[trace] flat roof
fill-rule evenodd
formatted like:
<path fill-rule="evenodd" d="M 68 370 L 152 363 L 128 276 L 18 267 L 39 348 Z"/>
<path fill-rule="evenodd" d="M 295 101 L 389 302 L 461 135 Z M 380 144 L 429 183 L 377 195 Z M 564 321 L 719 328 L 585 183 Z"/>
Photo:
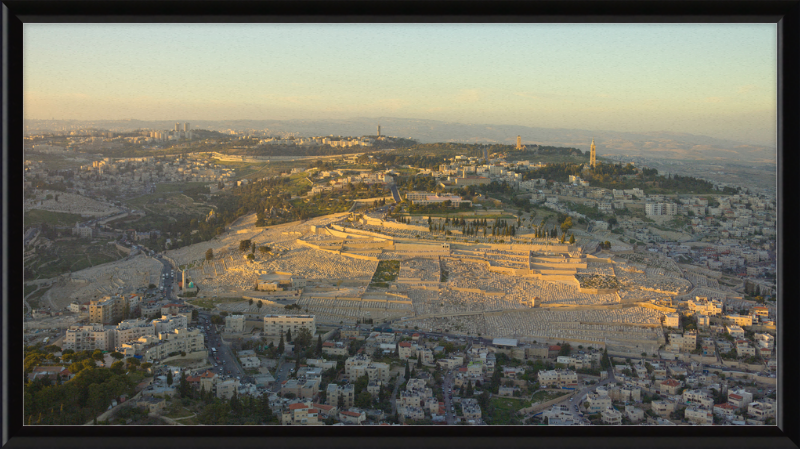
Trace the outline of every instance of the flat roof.
<path fill-rule="evenodd" d="M 516 347 L 518 343 L 517 339 L 500 338 L 497 338 L 493 339 L 492 344 L 498 346 L 512 346 Z"/>

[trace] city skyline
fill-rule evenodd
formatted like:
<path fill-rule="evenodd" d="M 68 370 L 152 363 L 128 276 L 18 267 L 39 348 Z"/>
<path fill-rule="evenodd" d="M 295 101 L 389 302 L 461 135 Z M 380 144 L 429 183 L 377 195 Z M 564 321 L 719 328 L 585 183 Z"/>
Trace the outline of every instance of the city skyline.
<path fill-rule="evenodd" d="M 754 143 L 776 145 L 777 35 L 775 24 L 571 24 L 417 24 L 314 24 L 226 25 L 175 25 L 25 24 L 24 114 L 26 118 L 158 120 L 184 116 L 187 121 L 239 119 L 320 119 L 365 116 L 392 116 L 457 122 L 636 132 L 660 131 L 683 132 Z M 179 52 L 159 51 L 169 47 L 184 49 Z"/>

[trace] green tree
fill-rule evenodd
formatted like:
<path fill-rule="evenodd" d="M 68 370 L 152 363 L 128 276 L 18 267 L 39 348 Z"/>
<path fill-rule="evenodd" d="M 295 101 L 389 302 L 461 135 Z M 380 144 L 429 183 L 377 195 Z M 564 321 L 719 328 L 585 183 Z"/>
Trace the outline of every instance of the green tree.
<path fill-rule="evenodd" d="M 370 408 L 372 404 L 372 397 L 370 393 L 366 391 L 362 391 L 361 393 L 357 395 L 354 404 L 356 407 L 363 408 Z"/>
<path fill-rule="evenodd" d="M 310 347 L 313 337 L 308 329 L 304 327 L 299 330 L 298 334 L 294 340 L 295 345 L 299 348 L 303 348 L 304 349 Z"/>
<path fill-rule="evenodd" d="M 566 218 L 561 225 L 561 228 L 562 232 L 567 233 L 565 232 L 573 226 L 573 225 L 571 217 L 567 216 Z"/>
<path fill-rule="evenodd" d="M 278 352 L 279 354 L 283 354 L 285 350 L 285 347 L 283 334 L 281 334 L 278 346 Z"/>
<path fill-rule="evenodd" d="M 318 335 L 318 337 L 316 351 L 317 356 L 321 355 L 323 346 L 322 344 L 321 335 Z"/>
<path fill-rule="evenodd" d="M 97 361 L 103 361 L 104 357 L 104 355 L 102 351 L 98 349 L 94 351 L 91 356 L 92 358 L 93 359 Z"/>
<path fill-rule="evenodd" d="M 171 386 L 173 382 L 173 375 L 172 370 L 169 370 L 167 374 L 167 382 L 168 386 Z"/>
<path fill-rule="evenodd" d="M 241 240 L 239 244 L 239 250 L 243 252 L 247 251 L 250 248 L 251 244 L 251 240 L 249 239 L 245 240 Z"/>
<path fill-rule="evenodd" d="M 206 260 L 213 260 L 214 256 L 213 250 L 214 249 L 210 248 L 206 251 L 205 256 Z"/>
<path fill-rule="evenodd" d="M 116 351 L 115 351 L 110 354 L 111 356 L 112 357 L 117 360 L 120 360 L 124 358 L 124 355 Z"/>
<path fill-rule="evenodd" d="M 291 343 L 292 341 L 292 339 L 291 330 L 289 329 L 286 334 L 286 341 Z"/>

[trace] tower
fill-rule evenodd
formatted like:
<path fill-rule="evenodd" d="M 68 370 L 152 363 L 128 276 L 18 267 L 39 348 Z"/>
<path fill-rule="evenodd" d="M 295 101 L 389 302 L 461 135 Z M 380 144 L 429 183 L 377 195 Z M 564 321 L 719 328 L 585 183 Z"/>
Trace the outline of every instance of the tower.
<path fill-rule="evenodd" d="M 380 137 L 380 133 L 381 127 L 379 124 L 377 127 L 377 137 Z"/>
<path fill-rule="evenodd" d="M 184 123 L 184 132 L 189 132 L 190 130 L 190 123 L 186 122 L 188 123 Z"/>
<path fill-rule="evenodd" d="M 590 148 L 590 166 L 595 168 L 596 164 L 596 149 L 594 141 L 592 138 L 592 142 Z"/>
<path fill-rule="evenodd" d="M 521 137 L 519 134 L 517 137 L 516 148 L 517 150 L 521 149 Z"/>
<path fill-rule="evenodd" d="M 180 123 L 176 122 L 175 125 L 174 130 L 176 133 L 180 132 Z"/>

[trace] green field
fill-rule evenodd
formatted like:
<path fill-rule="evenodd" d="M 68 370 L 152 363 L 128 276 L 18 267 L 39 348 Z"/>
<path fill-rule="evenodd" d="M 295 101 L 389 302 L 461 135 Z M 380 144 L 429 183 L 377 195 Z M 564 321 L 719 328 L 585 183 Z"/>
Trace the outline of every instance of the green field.
<path fill-rule="evenodd" d="M 39 253 L 24 266 L 26 270 L 26 280 L 54 277 L 65 273 L 77 271 L 94 266 L 115 261 L 125 256 L 119 252 L 115 246 L 107 244 L 107 240 L 94 243 L 86 239 L 69 240 L 55 241 L 50 249 L 39 249 Z"/>
<path fill-rule="evenodd" d="M 28 284 L 24 286 L 24 296 L 26 297 L 31 293 L 35 291 L 38 287 L 37 285 L 33 284 Z"/>
<path fill-rule="evenodd" d="M 519 424 L 521 418 L 517 414 L 518 410 L 532 406 L 532 402 L 527 400 L 496 397 L 490 400 L 489 415 L 486 419 L 487 423 L 494 425 L 508 425 Z"/>
<path fill-rule="evenodd" d="M 370 284 L 371 286 L 376 287 L 388 288 L 389 284 L 388 283 L 396 280 L 399 275 L 400 263 L 398 260 L 385 260 L 379 262 Z"/>
<path fill-rule="evenodd" d="M 549 391 L 541 390 L 532 395 L 531 401 L 534 403 L 541 402 L 546 402 L 568 394 L 570 392 L 553 391 Z"/>
<path fill-rule="evenodd" d="M 180 192 L 192 188 L 207 186 L 210 182 L 184 182 L 182 183 L 160 183 L 156 184 L 155 194 L 160 194 L 174 192 Z"/>
<path fill-rule="evenodd" d="M 40 289 L 27 298 L 27 301 L 30 306 L 35 309 L 40 307 L 40 300 L 43 295 L 51 288 L 49 287 Z"/>
<path fill-rule="evenodd" d="M 202 298 L 186 301 L 190 304 L 200 307 L 212 309 L 218 304 L 233 303 L 247 301 L 243 298 L 239 297 L 237 298 Z"/>
<path fill-rule="evenodd" d="M 66 226 L 74 226 L 76 222 L 82 221 L 84 219 L 78 214 L 64 213 L 47 211 L 34 209 L 24 213 L 23 222 L 24 227 L 27 227 L 37 225 L 43 222 L 49 225 Z"/>

